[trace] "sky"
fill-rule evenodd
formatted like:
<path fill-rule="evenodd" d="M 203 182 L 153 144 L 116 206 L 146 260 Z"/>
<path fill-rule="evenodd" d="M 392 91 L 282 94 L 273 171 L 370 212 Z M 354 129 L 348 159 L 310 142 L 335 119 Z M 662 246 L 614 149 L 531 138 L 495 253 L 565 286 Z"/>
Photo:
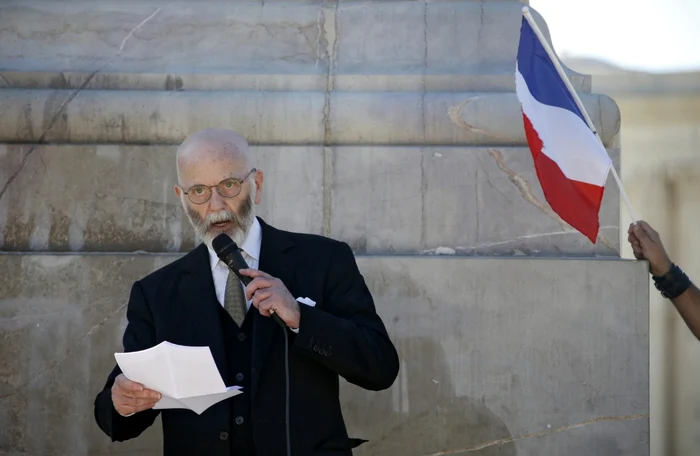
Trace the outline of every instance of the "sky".
<path fill-rule="evenodd" d="M 530 0 L 530 6 L 541 14 L 547 23 L 556 53 L 561 57 L 575 57 L 596 58 L 627 69 L 657 73 L 700 70 L 700 0 Z"/>

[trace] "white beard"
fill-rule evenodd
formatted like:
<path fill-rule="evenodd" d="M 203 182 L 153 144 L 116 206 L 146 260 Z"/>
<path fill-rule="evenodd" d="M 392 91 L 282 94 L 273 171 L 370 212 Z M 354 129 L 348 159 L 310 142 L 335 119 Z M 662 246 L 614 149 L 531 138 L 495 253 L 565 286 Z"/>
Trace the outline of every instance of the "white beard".
<path fill-rule="evenodd" d="M 249 231 L 255 219 L 255 199 L 256 189 L 254 181 L 250 181 L 251 186 L 251 190 L 246 201 L 240 206 L 241 214 L 237 215 L 232 211 L 228 210 L 224 210 L 207 215 L 206 219 L 202 219 L 197 213 L 188 206 L 185 206 L 185 211 L 194 230 L 197 240 L 203 242 L 211 249 L 213 249 L 212 245 L 213 239 L 221 233 L 225 233 L 240 247 L 245 242 Z M 212 224 L 225 221 L 233 221 L 235 226 L 226 231 L 217 230 Z"/>

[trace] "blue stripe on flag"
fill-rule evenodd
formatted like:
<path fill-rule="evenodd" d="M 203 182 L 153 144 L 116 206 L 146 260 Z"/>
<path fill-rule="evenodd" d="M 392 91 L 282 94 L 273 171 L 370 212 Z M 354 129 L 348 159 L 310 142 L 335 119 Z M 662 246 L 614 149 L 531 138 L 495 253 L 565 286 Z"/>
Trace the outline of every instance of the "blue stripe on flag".
<path fill-rule="evenodd" d="M 540 103 L 569 110 L 585 121 L 572 96 L 569 92 L 544 48 L 525 17 L 523 16 L 517 58 L 517 67 L 533 97 Z"/>

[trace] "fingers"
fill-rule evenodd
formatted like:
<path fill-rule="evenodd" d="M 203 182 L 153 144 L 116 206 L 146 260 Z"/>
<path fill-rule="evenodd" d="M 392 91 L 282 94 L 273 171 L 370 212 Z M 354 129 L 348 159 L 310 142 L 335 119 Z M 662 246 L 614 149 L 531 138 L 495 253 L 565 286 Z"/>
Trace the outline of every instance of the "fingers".
<path fill-rule="evenodd" d="M 633 233 L 640 245 L 643 247 L 651 246 L 654 242 L 647 232 L 642 226 L 643 222 L 639 222 L 639 224 L 633 228 Z"/>
<path fill-rule="evenodd" d="M 113 394 L 126 398 L 141 399 L 152 401 L 160 400 L 161 394 L 154 390 L 145 388 L 139 383 L 129 380 L 124 374 L 120 374 L 115 380 L 112 390 Z"/>
<path fill-rule="evenodd" d="M 142 398 L 138 398 L 128 397 L 123 396 L 118 400 L 122 405 L 131 407 L 136 408 L 144 406 L 152 407 L 158 400 L 151 396 Z"/>
<path fill-rule="evenodd" d="M 122 405 L 118 406 L 115 404 L 115 408 L 121 415 L 125 416 L 147 410 L 151 409 L 155 406 L 155 402 L 138 406 Z"/>
<path fill-rule="evenodd" d="M 247 300 L 251 300 L 256 292 L 260 289 L 268 288 L 272 287 L 275 283 L 275 279 L 268 277 L 258 276 L 251 281 L 246 287 L 246 296 Z"/>
<path fill-rule="evenodd" d="M 252 269 L 248 268 L 249 269 L 241 269 L 239 272 L 240 274 L 253 278 L 261 277 L 272 278 L 269 274 L 267 274 L 264 272 L 256 269 Z"/>
<path fill-rule="evenodd" d="M 126 391 L 135 393 L 144 391 L 144 387 L 139 383 L 129 380 L 124 374 L 120 374 L 115 380 L 115 385 L 119 388 Z"/>
<path fill-rule="evenodd" d="M 114 407 L 121 415 L 126 416 L 135 413 L 153 408 L 160 399 L 162 395 L 156 391 L 146 388 L 142 385 L 126 378 L 124 374 L 120 374 L 115 380 L 112 390 L 112 400 Z"/>
<path fill-rule="evenodd" d="M 257 290 L 254 294 L 252 298 L 252 305 L 259 309 L 261 302 L 269 298 L 273 295 L 273 291 L 269 288 Z"/>
<path fill-rule="evenodd" d="M 647 223 L 643 221 L 642 221 L 638 223 L 642 230 L 652 241 L 657 242 L 661 239 L 658 233 Z"/>

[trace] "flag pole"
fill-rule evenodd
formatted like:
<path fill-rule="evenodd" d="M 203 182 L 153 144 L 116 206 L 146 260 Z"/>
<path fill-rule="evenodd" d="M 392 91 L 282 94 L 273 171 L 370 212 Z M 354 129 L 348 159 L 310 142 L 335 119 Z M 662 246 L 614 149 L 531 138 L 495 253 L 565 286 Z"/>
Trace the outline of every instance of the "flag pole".
<path fill-rule="evenodd" d="M 546 40 L 531 14 L 528 6 L 523 6 L 522 11 L 525 18 L 535 33 L 556 69 L 559 75 L 564 82 L 568 90 L 574 99 L 588 126 L 601 144 L 605 147 L 594 125 L 566 74 L 561 66 L 558 58 L 553 51 Z M 637 219 L 621 181 L 613 164 L 611 166 L 611 171 L 620 191 L 622 197 L 626 204 L 630 217 L 635 225 L 638 219 Z"/>

